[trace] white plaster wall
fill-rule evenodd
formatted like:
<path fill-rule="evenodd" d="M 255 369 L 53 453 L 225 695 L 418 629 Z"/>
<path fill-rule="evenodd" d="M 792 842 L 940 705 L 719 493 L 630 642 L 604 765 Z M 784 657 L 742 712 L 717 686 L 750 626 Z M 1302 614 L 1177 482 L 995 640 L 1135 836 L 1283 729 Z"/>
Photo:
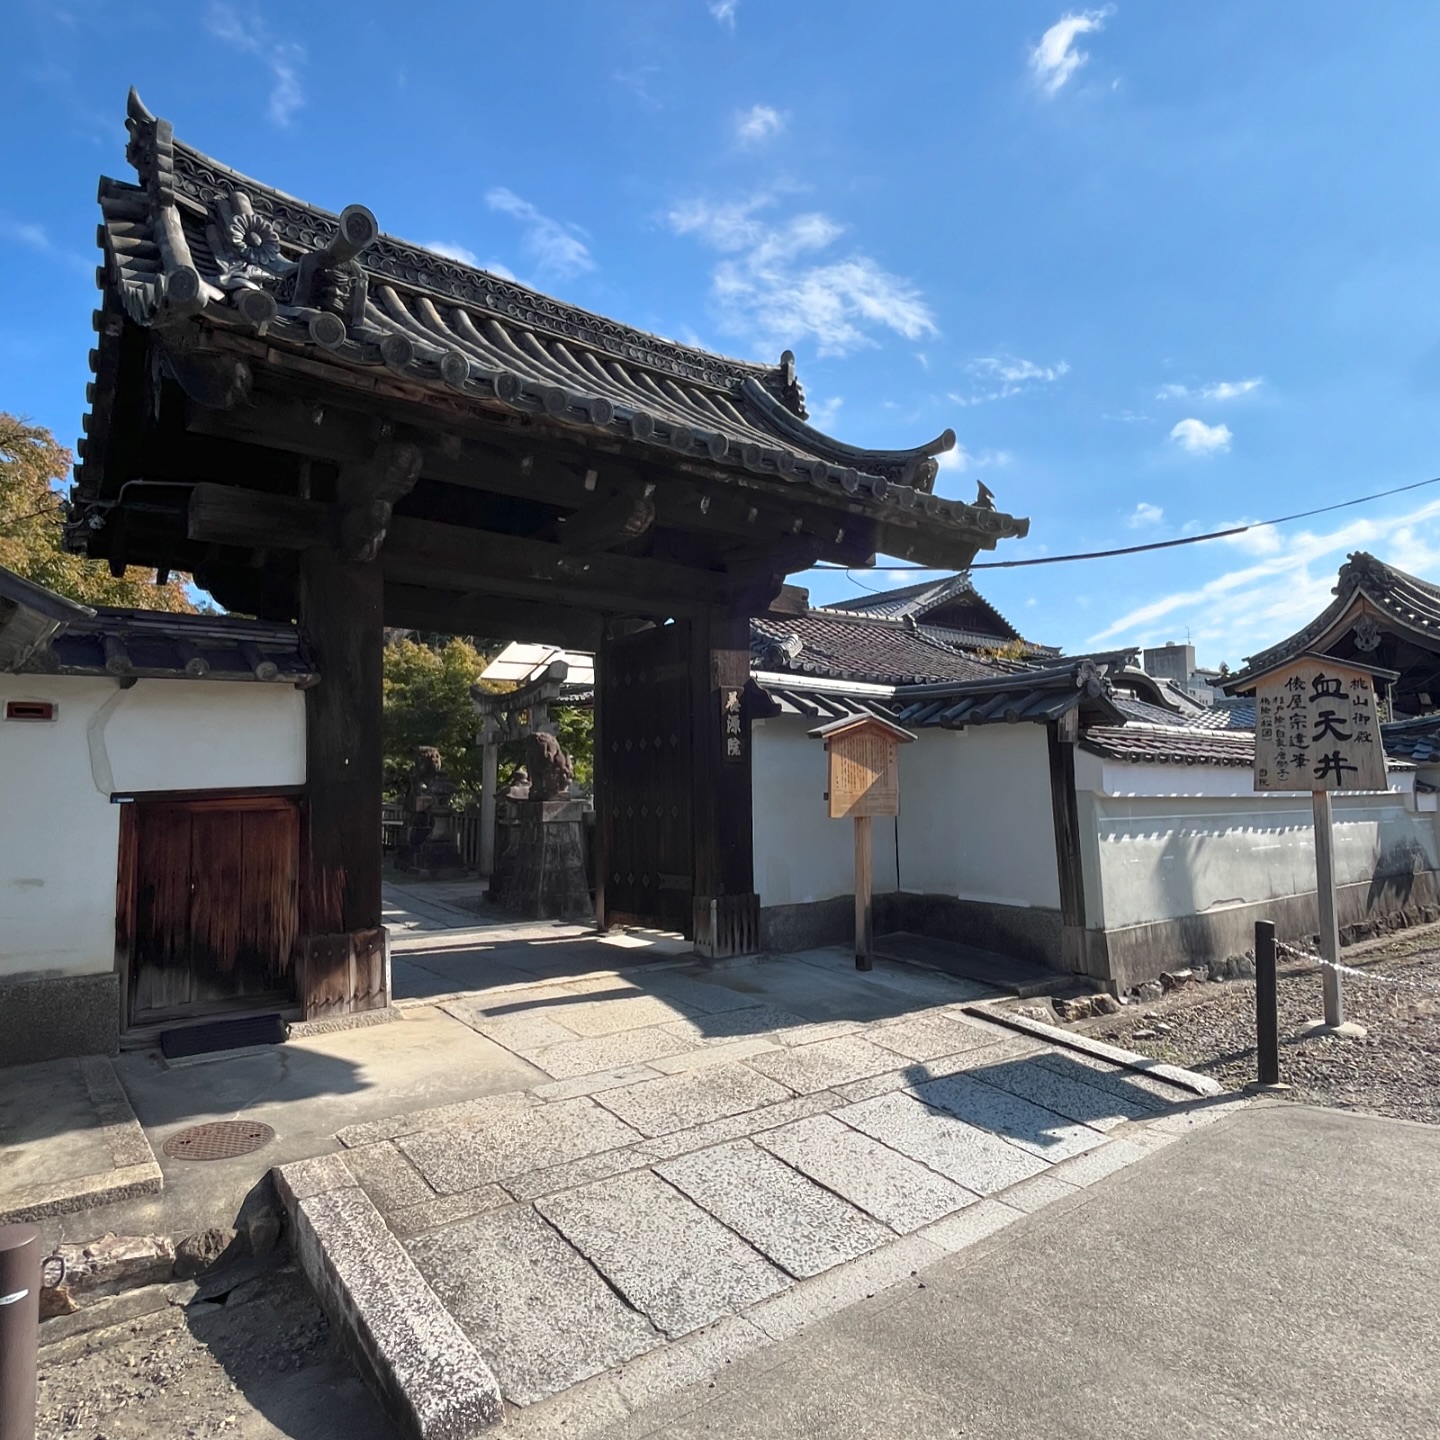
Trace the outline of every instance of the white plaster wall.
<path fill-rule="evenodd" d="M 900 868 L 902 889 L 1004 905 L 1058 908 L 1060 903 L 1050 788 L 1047 731 L 1042 724 L 975 726 L 961 731 L 921 730 L 915 743 L 902 749 L 902 811 L 900 823 Z"/>
<path fill-rule="evenodd" d="M 819 722 L 788 715 L 755 722 L 752 728 L 752 777 L 755 880 L 762 907 L 807 903 L 854 893 L 854 827 L 852 821 L 830 820 L 824 796 L 828 786 L 828 762 L 822 741 L 809 738 L 807 732 Z M 877 892 L 896 889 L 894 858 L 895 821 L 885 819 L 872 820 L 873 887 Z M 900 762 L 901 806 L 908 804 L 907 747 L 902 747 Z"/>
<path fill-rule="evenodd" d="M 6 700 L 53 701 L 58 708 L 55 722 L 0 721 L 0 976 L 85 974 L 109 971 L 114 963 L 115 895 L 120 811 L 110 794 L 150 790 L 203 790 L 298 785 L 304 781 L 304 697 L 291 686 L 142 679 L 126 691 L 110 680 L 58 676 L 0 675 L 0 715 Z"/>
<path fill-rule="evenodd" d="M 1039 725 L 979 727 L 963 732 L 924 730 L 914 743 L 900 747 L 899 889 L 1009 905 L 1059 907 L 1045 728 Z M 752 739 L 755 874 L 762 907 L 806 903 L 853 893 L 853 823 L 830 820 L 823 797 L 827 787 L 827 761 L 822 742 L 807 737 L 814 722 L 789 715 L 755 723 Z M 871 826 L 875 891 L 896 890 L 896 822 L 877 818 Z"/>
<path fill-rule="evenodd" d="M 1112 929 L 1315 891 L 1313 815 L 1310 796 L 1248 794 L 1243 796 L 1092 796 L 1102 913 L 1086 915 L 1090 924 Z M 1437 867 L 1435 816 L 1410 810 L 1405 794 L 1335 796 L 1334 821 L 1337 883 L 1369 882 L 1377 872 Z"/>

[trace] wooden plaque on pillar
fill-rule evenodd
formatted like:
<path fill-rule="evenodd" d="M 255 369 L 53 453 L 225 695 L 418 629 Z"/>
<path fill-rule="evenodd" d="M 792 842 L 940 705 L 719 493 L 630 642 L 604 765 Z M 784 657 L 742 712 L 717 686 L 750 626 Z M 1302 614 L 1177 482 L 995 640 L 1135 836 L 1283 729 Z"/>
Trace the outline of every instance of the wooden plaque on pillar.
<path fill-rule="evenodd" d="M 860 715 L 835 721 L 809 732 L 811 737 L 824 739 L 828 756 L 829 788 L 826 795 L 831 819 L 853 818 L 855 835 L 856 968 L 864 970 L 872 969 L 873 921 L 871 817 L 899 815 L 898 745 L 913 741 L 916 736 L 897 725 L 873 715 Z"/>
<path fill-rule="evenodd" d="M 898 746 L 916 738 L 898 726 L 873 716 L 859 716 L 837 721 L 810 732 L 812 738 L 824 739 L 829 758 L 827 794 L 830 818 L 835 819 L 898 815 Z"/>

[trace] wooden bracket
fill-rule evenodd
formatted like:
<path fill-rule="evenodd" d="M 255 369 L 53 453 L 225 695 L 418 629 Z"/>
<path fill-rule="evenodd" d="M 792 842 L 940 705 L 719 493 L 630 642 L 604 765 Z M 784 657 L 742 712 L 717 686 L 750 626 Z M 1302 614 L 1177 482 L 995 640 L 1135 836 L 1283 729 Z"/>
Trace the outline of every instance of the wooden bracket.
<path fill-rule="evenodd" d="M 389 440 L 381 442 L 370 460 L 342 466 L 339 477 L 338 490 L 341 508 L 340 531 L 340 552 L 347 561 L 369 562 L 378 556 L 388 530 L 394 504 L 412 489 L 420 474 L 423 454 L 417 445 Z"/>

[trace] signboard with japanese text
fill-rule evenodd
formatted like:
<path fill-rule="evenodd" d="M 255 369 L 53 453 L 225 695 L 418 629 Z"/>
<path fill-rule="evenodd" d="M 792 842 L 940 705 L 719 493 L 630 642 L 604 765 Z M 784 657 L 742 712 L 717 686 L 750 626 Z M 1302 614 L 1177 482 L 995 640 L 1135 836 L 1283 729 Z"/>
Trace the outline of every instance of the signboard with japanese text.
<path fill-rule="evenodd" d="M 838 819 L 872 816 L 894 816 L 898 814 L 898 790 L 897 737 L 878 725 L 862 725 L 827 739 L 829 758 L 829 816 Z"/>
<path fill-rule="evenodd" d="M 1256 742 L 1254 784 L 1259 791 L 1377 791 L 1389 788 L 1371 673 L 1339 662 L 1307 657 L 1262 678 L 1256 687 Z"/>
<path fill-rule="evenodd" d="M 718 691 L 720 698 L 723 757 L 726 762 L 738 762 L 744 758 L 744 728 L 742 722 L 742 689 L 734 687 L 723 687 Z"/>

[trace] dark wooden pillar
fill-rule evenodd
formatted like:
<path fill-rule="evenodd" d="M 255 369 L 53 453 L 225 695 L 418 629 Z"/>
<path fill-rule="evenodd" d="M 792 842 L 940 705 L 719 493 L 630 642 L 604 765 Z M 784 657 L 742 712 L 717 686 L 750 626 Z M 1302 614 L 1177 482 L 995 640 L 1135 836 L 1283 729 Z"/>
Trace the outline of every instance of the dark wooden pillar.
<path fill-rule="evenodd" d="M 744 696 L 749 674 L 749 619 L 712 613 L 693 622 L 691 652 L 693 762 L 694 904 L 696 949 L 712 958 L 758 950 L 758 896 L 754 893 L 750 723 Z"/>
<path fill-rule="evenodd" d="M 1077 973 L 1086 973 L 1086 921 L 1082 851 L 1075 777 L 1075 744 L 1078 737 L 1078 712 L 1073 711 L 1047 726 L 1052 807 L 1062 924 L 1062 965 Z"/>
<path fill-rule="evenodd" d="M 321 681 L 306 692 L 307 800 L 300 990 L 307 1018 L 377 1008 L 388 1003 L 381 918 L 382 664 L 383 575 L 377 562 L 347 562 L 327 547 L 303 551 L 300 564 L 299 615 L 301 630 L 315 658 Z"/>

